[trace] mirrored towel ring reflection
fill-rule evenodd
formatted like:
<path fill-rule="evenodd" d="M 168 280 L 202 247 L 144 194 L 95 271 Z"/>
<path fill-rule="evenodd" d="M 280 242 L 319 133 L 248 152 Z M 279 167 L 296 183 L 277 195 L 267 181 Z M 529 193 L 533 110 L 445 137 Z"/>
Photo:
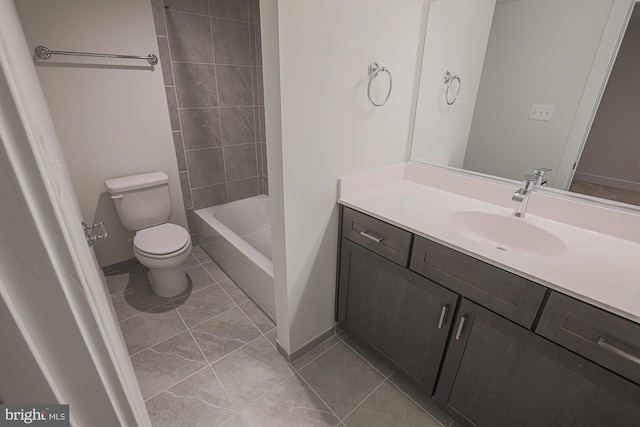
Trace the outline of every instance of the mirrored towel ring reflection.
<path fill-rule="evenodd" d="M 453 75 L 447 70 L 444 75 L 444 82 L 446 87 L 445 92 L 446 101 L 448 105 L 453 105 L 457 100 L 461 90 L 461 81 L 459 75 Z M 457 80 L 457 90 L 452 90 L 451 87 L 454 80 Z"/>
<path fill-rule="evenodd" d="M 380 67 L 377 62 L 373 62 L 369 64 L 368 70 L 369 80 L 367 89 L 367 93 L 369 101 L 372 105 L 379 107 L 384 105 L 388 100 L 391 94 L 392 88 L 392 76 L 389 70 L 385 67 Z M 380 103 L 376 102 L 372 99 L 371 92 L 371 85 L 373 81 L 380 73 L 384 73 L 388 76 L 389 82 L 388 90 L 387 94 L 384 99 Z"/>

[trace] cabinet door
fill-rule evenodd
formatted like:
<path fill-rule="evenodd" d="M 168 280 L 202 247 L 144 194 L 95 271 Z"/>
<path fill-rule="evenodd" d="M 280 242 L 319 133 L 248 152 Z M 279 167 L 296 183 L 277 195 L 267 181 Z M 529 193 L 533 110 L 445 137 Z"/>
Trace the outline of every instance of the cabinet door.
<path fill-rule="evenodd" d="M 456 294 L 402 267 L 347 240 L 342 238 L 340 273 L 339 321 L 348 332 L 366 341 L 412 378 L 423 391 L 431 395 L 442 358 L 458 298 Z"/>
<path fill-rule="evenodd" d="M 436 401 L 464 424 L 478 426 L 594 426 L 637 426 L 640 419 L 640 387 L 473 303 L 462 300 L 435 397 Z"/>

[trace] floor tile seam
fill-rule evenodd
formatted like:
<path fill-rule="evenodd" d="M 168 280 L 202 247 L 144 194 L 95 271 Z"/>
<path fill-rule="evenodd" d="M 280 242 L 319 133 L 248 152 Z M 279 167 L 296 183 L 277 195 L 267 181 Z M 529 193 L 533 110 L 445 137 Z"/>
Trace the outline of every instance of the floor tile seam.
<path fill-rule="evenodd" d="M 336 418 L 339 422 L 335 425 L 339 425 L 342 421 L 340 418 L 320 395 L 304 377 L 300 373 L 296 372 L 298 376 L 309 388 L 318 398 L 329 410 Z"/>
<path fill-rule="evenodd" d="M 190 296 L 196 294 L 201 291 L 218 284 L 214 282 L 205 286 L 194 291 L 192 287 L 192 292 L 188 295 Z M 171 301 L 171 303 L 173 303 L 183 298 L 185 296 L 179 296 L 183 294 L 181 294 L 174 297 L 169 297 Z"/>
<path fill-rule="evenodd" d="M 236 301 L 230 300 L 233 302 L 234 306 L 220 313 L 206 319 L 192 326 L 191 327 L 187 326 L 188 329 L 192 329 L 197 327 L 201 325 L 226 313 L 227 313 L 235 308 L 239 308 L 241 312 L 242 311 L 238 305 L 234 302 Z M 257 332 L 260 332 L 259 328 Z M 177 311 L 177 306 L 176 309 Z"/>
<path fill-rule="evenodd" d="M 269 332 L 270 333 L 275 330 L 277 330 L 277 326 L 275 326 L 275 327 L 268 331 L 262 334 L 262 335 L 269 343 L 270 344 L 277 350 L 278 350 L 276 345 L 269 340 L 270 339 L 266 336 Z M 276 335 L 276 339 L 277 341 L 277 337 Z"/>
<path fill-rule="evenodd" d="M 234 407 L 236 411 L 236 415 L 240 416 L 240 417 L 244 422 L 247 425 L 249 425 L 244 418 L 238 406 L 233 400 L 227 390 L 223 382 L 213 367 L 211 363 L 209 363 L 209 367 L 210 369 L 213 373 L 223 390 L 225 394 Z M 226 420 L 225 419 L 225 423 L 229 421 L 229 420 L 233 418 L 233 416 Z"/>
<path fill-rule="evenodd" d="M 184 381 L 196 375 L 206 369 L 211 367 L 207 363 L 206 365 L 199 369 L 195 372 L 179 380 L 155 394 L 148 398 L 144 399 L 145 404 L 146 403 L 175 386 Z"/>
<path fill-rule="evenodd" d="M 249 341 L 245 344 L 224 355 L 213 361 L 209 361 L 209 363 L 212 367 L 213 369 L 213 365 L 228 357 L 254 342 L 259 339 L 263 337 L 263 335 L 260 335 L 255 338 Z"/>
<path fill-rule="evenodd" d="M 301 371 L 303 369 L 313 362 L 340 343 L 343 341 L 338 338 L 338 341 L 309 361 L 299 368 L 294 368 L 297 372 Z M 332 335 L 326 340 L 319 344 L 317 345 L 319 346 L 330 339 L 336 335 Z M 300 357 L 303 359 L 304 355 Z M 313 351 L 313 349 L 309 351 Z"/>
<path fill-rule="evenodd" d="M 242 415 L 242 411 L 249 407 L 255 403 L 259 400 L 263 398 L 280 386 L 289 380 L 294 376 L 298 374 L 294 371 L 296 370 L 291 369 L 291 373 L 285 378 L 274 386 L 260 395 L 260 396 L 246 404 L 239 410 Z"/>
<path fill-rule="evenodd" d="M 440 425 L 443 427 L 447 427 L 441 422 L 432 414 L 420 404 L 401 388 L 395 384 L 391 381 L 391 376 L 392 376 L 398 372 L 393 372 L 387 379 L 390 385 L 397 389 L 399 391 L 411 401 L 419 407 L 422 411 L 426 413 L 432 418 Z"/>
<path fill-rule="evenodd" d="M 247 301 L 242 304 L 238 305 L 238 307 L 245 316 L 258 331 L 259 332 L 263 335 L 265 334 L 262 331 L 249 316 L 242 308 L 241 306 L 250 302 L 255 305 L 256 304 L 252 302 L 254 301 L 248 300 L 250 301 Z"/>
<path fill-rule="evenodd" d="M 380 384 L 377 385 L 368 395 L 363 398 L 361 402 L 357 404 L 354 408 L 341 419 L 340 420 L 342 423 L 351 415 L 370 397 L 386 382 L 389 381 L 385 378 L 384 377 Z"/>
<path fill-rule="evenodd" d="M 209 256 L 205 251 L 205 255 L 209 258 L 208 259 L 207 261 L 200 261 L 196 255 L 193 255 L 200 265 L 203 265 L 210 262 L 215 262 Z M 221 108 L 219 107 L 206 107 L 209 108 Z M 193 107 L 194 109 L 199 107 Z M 182 108 L 185 109 L 190 109 L 188 108 Z M 199 247 L 201 246 L 197 246 L 195 247 Z M 201 250 L 204 251 L 204 249 Z"/>
<path fill-rule="evenodd" d="M 238 304 L 224 288 L 225 287 L 221 286 L 220 282 L 216 281 L 218 285 L 231 301 L 239 308 L 240 308 L 240 304 Z M 233 284 L 237 287 L 237 285 L 230 279 Z M 246 298 L 246 295 L 241 289 L 241 291 Z M 216 280 L 215 277 L 214 280 Z M 238 289 L 240 289 L 239 286 Z"/>
<path fill-rule="evenodd" d="M 389 368 L 393 370 L 392 371 L 388 376 L 383 373 L 378 369 L 365 357 L 361 354 L 358 351 L 358 350 L 351 346 L 345 341 L 343 339 L 343 343 L 351 350 L 363 360 L 370 366 L 385 379 L 387 379 L 396 372 L 390 367 Z"/>
<path fill-rule="evenodd" d="M 124 322 L 123 321 L 129 320 L 142 314 L 148 314 L 151 312 L 148 310 L 153 310 L 157 308 L 161 307 L 165 305 L 171 305 L 175 310 L 175 305 L 174 305 L 172 300 L 170 299 L 169 301 L 156 305 L 146 308 L 147 311 L 138 310 L 138 313 L 135 314 L 131 316 L 121 319 L 117 320 L 120 322 Z M 132 308 L 134 306 L 128 305 Z"/>
<path fill-rule="evenodd" d="M 178 335 L 188 330 L 188 328 L 184 330 L 183 330 L 166 338 L 164 338 L 136 352 L 129 355 L 130 358 L 137 355 L 146 350 L 150 349 L 150 348 L 176 337 Z"/>
<path fill-rule="evenodd" d="M 150 285 L 150 282 L 148 281 L 145 282 L 140 284 L 129 288 L 126 288 L 122 290 L 112 293 L 109 294 L 111 297 L 136 289 L 145 285 Z M 107 287 L 108 289 L 108 284 Z"/>
<path fill-rule="evenodd" d="M 216 379 L 222 388 L 225 394 L 236 410 L 236 414 L 240 414 L 239 409 L 235 403 L 231 398 L 222 381 L 213 367 L 211 363 L 202 349 L 200 345 L 193 335 L 192 331 L 189 330 L 190 335 L 204 358 L 210 370 L 214 375 Z"/>

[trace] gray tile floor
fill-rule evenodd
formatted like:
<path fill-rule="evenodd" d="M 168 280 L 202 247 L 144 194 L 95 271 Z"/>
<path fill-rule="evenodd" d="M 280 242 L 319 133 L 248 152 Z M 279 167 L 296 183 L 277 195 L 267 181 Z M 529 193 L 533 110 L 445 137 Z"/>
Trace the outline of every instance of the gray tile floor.
<path fill-rule="evenodd" d="M 151 290 L 144 267 L 138 265 L 107 275 L 107 283 L 136 374 L 154 427 L 173 426 L 244 426 L 297 426 L 451 426 L 453 421 L 386 365 L 360 346 L 343 332 L 334 335 L 290 365 L 275 349 L 276 330 L 274 325 L 200 248 L 196 247 L 185 266 L 192 285 L 183 295 L 173 298 L 158 297 Z"/>

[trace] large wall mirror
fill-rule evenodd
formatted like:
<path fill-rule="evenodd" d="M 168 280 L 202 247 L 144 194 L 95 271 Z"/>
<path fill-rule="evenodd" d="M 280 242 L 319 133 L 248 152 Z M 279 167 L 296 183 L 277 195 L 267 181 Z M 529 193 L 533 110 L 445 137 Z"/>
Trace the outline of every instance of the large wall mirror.
<path fill-rule="evenodd" d="M 411 155 L 411 160 L 455 168 L 515 180 L 542 167 L 554 169 L 547 176 L 548 187 L 640 205 L 640 54 L 640 7 L 630 0 L 435 0 L 430 3 Z M 447 84 L 444 80 L 445 71 L 460 78 Z"/>

